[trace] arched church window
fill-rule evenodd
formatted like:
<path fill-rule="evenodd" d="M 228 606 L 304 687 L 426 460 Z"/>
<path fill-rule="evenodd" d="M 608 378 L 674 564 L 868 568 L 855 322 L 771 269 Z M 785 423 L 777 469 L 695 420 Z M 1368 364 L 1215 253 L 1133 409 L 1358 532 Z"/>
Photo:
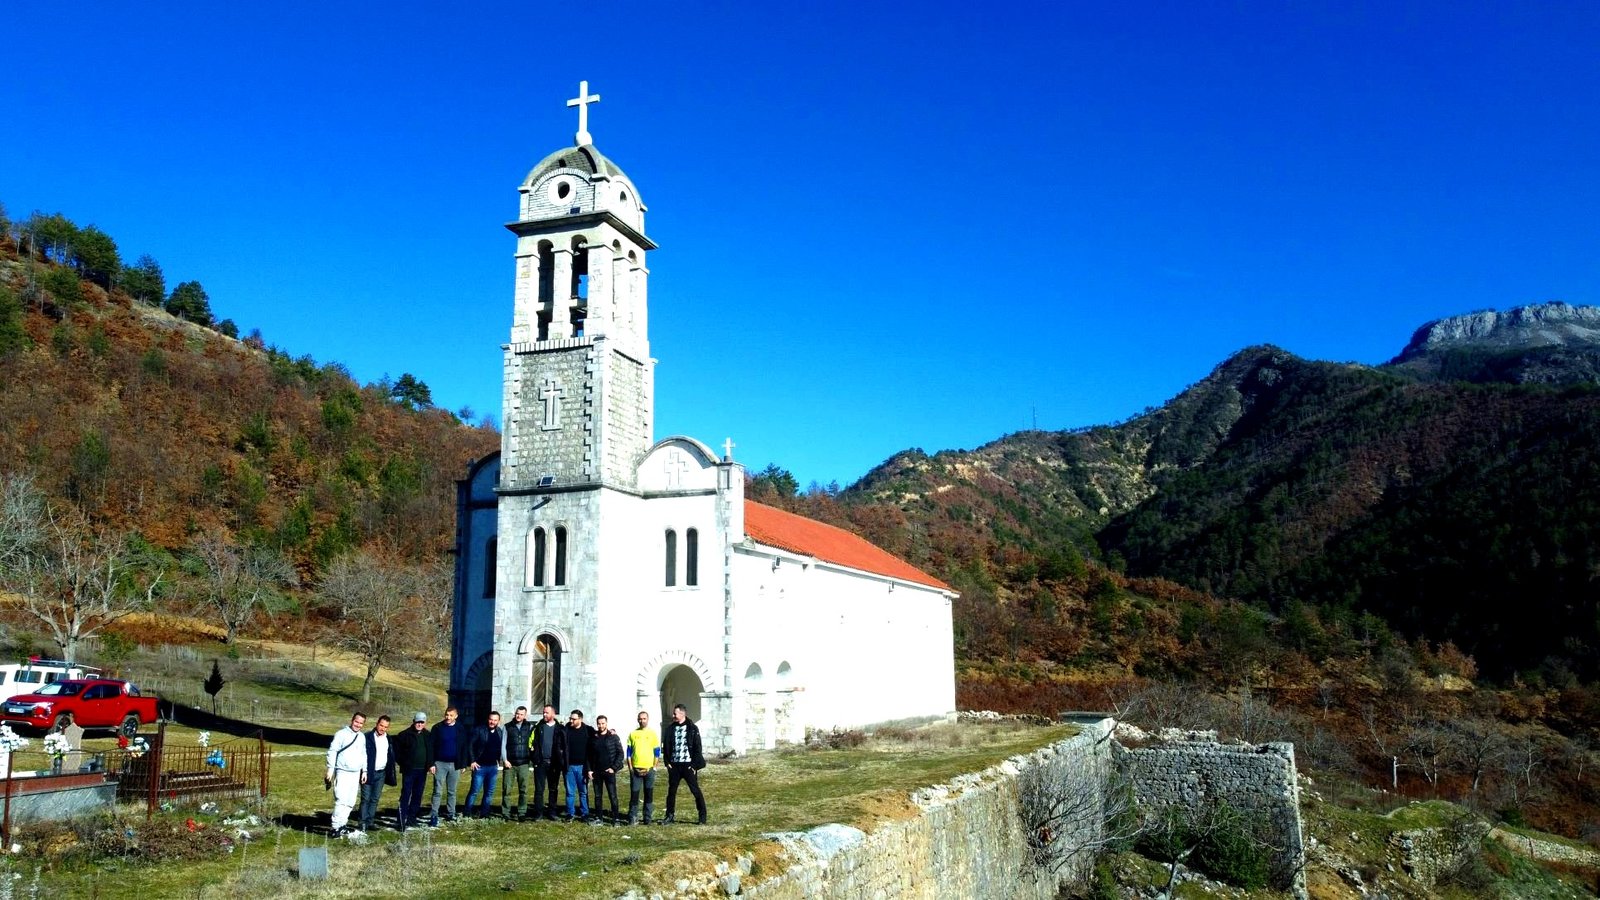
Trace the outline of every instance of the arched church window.
<path fill-rule="evenodd" d="M 493 599 L 496 595 L 497 549 L 497 537 L 491 536 L 486 540 L 483 558 L 483 585 L 482 596 L 486 599 Z"/>
<path fill-rule="evenodd" d="M 554 563 L 554 573 L 553 584 L 558 587 L 566 585 L 566 571 L 568 536 L 567 529 L 558 525 L 554 530 L 555 540 Z"/>
<path fill-rule="evenodd" d="M 540 634 L 532 646 L 530 695 L 530 708 L 541 709 L 545 704 L 560 708 L 560 663 L 562 651 L 559 641 L 551 634 Z"/>
<path fill-rule="evenodd" d="M 677 533 L 669 528 L 665 533 L 665 586 L 671 587 L 676 585 Z"/>
<path fill-rule="evenodd" d="M 545 572 L 547 548 L 547 536 L 545 531 L 542 527 L 533 529 L 533 549 L 530 566 L 531 584 L 535 587 L 543 587 L 545 583 Z"/>
<path fill-rule="evenodd" d="M 693 587 L 698 585 L 698 531 L 694 528 L 688 528 L 685 535 L 685 585 Z"/>

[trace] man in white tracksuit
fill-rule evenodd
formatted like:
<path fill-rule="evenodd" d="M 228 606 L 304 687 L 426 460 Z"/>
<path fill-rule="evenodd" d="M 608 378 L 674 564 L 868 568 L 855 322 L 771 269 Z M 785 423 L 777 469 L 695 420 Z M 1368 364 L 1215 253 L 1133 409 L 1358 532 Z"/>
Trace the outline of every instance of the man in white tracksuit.
<path fill-rule="evenodd" d="M 364 715 L 357 713 L 352 717 L 349 727 L 336 733 L 328 749 L 325 783 L 331 783 L 334 799 L 331 828 L 335 835 L 345 833 L 350 813 L 357 803 L 360 786 L 366 775 L 367 757 L 363 739 Z"/>

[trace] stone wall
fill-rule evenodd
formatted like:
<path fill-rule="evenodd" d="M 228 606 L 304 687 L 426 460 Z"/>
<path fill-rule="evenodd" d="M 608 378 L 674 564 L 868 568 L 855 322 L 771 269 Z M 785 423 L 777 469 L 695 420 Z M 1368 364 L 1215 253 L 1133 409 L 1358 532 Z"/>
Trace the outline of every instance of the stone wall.
<path fill-rule="evenodd" d="M 995 767 L 913 794 L 916 816 L 880 825 L 871 835 L 841 824 L 777 836 L 790 866 L 781 876 L 742 889 L 740 895 L 755 900 L 875 900 L 879 898 L 1034 898 L 1054 900 L 1062 885 L 1087 876 L 1091 864 L 1070 861 L 1056 871 L 1036 865 L 1019 808 L 1019 785 L 1028 770 L 1041 769 L 1037 774 L 1080 782 L 1088 770 L 1101 787 L 1110 764 L 1109 720 L 1087 725 L 1079 735 L 1032 754 L 1015 757 Z M 1081 834 L 1067 828 L 1051 837 L 1061 847 L 1091 842 L 1099 837 L 1099 820 L 1083 822 Z"/>
<path fill-rule="evenodd" d="M 1201 810 L 1225 803 L 1266 827 L 1266 839 L 1275 849 L 1272 868 L 1275 885 L 1305 897 L 1304 870 L 1305 854 L 1299 810 L 1298 784 L 1292 743 L 1222 744 L 1209 740 L 1176 740 L 1130 750 L 1116 745 L 1116 762 L 1133 789 L 1136 806 L 1147 819 L 1158 819 L 1169 810 Z"/>

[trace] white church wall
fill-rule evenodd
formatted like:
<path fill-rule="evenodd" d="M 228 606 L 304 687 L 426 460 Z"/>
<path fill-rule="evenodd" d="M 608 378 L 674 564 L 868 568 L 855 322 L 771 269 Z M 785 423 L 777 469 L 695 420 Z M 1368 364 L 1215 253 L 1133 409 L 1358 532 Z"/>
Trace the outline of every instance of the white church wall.
<path fill-rule="evenodd" d="M 595 667 L 597 704 L 607 710 L 625 709 L 628 722 L 643 707 L 659 725 L 660 712 L 653 695 L 663 668 L 687 664 L 701 678 L 704 691 L 722 690 L 722 629 L 721 551 L 714 539 L 714 498 L 706 495 L 643 498 L 607 491 L 600 511 L 607 524 L 599 551 L 608 562 L 597 598 L 596 619 L 603 634 Z M 699 585 L 685 585 L 685 535 L 693 527 L 700 535 Z M 665 532 L 670 527 L 678 534 L 677 586 L 665 586 Z M 640 701 L 641 686 L 652 695 Z"/>
<path fill-rule="evenodd" d="M 740 637 L 736 667 L 742 674 L 752 662 L 774 675 L 776 689 L 795 688 L 792 698 L 775 697 L 775 719 L 787 701 L 791 704 L 792 728 L 852 727 L 895 719 L 947 714 L 955 709 L 949 602 L 941 591 L 842 570 L 790 556 L 740 551 L 734 555 L 734 582 L 739 602 L 734 629 Z M 776 685 L 778 669 L 783 662 L 789 663 L 788 685 Z"/>

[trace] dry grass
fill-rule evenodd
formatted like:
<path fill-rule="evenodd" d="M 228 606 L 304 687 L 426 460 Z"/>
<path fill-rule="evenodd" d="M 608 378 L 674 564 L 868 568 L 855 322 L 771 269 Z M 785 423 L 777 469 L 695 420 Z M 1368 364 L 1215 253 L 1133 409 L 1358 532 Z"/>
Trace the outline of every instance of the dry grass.
<path fill-rule="evenodd" d="M 45 895 L 115 898 L 357 897 L 380 892 L 395 897 L 474 896 L 511 890 L 519 896 L 561 898 L 616 896 L 631 888 L 668 887 L 680 876 L 710 871 L 719 860 L 731 863 L 742 853 L 756 859 L 752 879 L 769 877 L 783 868 L 777 845 L 761 835 L 839 822 L 869 830 L 916 813 L 907 796 L 913 789 L 946 781 L 1065 737 L 1070 730 L 1003 724 L 990 725 L 938 725 L 890 738 L 875 737 L 850 750 L 792 749 L 716 763 L 701 773 L 712 817 L 709 826 L 607 828 L 550 823 L 464 822 L 436 830 L 380 831 L 366 847 L 336 841 L 329 844 L 331 878 L 326 883 L 302 883 L 292 874 L 299 847 L 325 843 L 321 835 L 272 826 L 234 853 L 201 861 L 155 865 L 118 859 L 106 864 L 47 864 L 41 877 Z M 325 812 L 329 799 L 320 784 L 322 761 L 316 752 L 296 749 L 274 758 L 272 795 L 261 809 L 268 817 L 301 817 Z M 665 810 L 665 777 L 658 782 L 657 816 Z M 384 809 L 391 808 L 398 793 L 386 790 Z M 692 800 L 684 791 L 678 799 L 692 811 Z"/>

